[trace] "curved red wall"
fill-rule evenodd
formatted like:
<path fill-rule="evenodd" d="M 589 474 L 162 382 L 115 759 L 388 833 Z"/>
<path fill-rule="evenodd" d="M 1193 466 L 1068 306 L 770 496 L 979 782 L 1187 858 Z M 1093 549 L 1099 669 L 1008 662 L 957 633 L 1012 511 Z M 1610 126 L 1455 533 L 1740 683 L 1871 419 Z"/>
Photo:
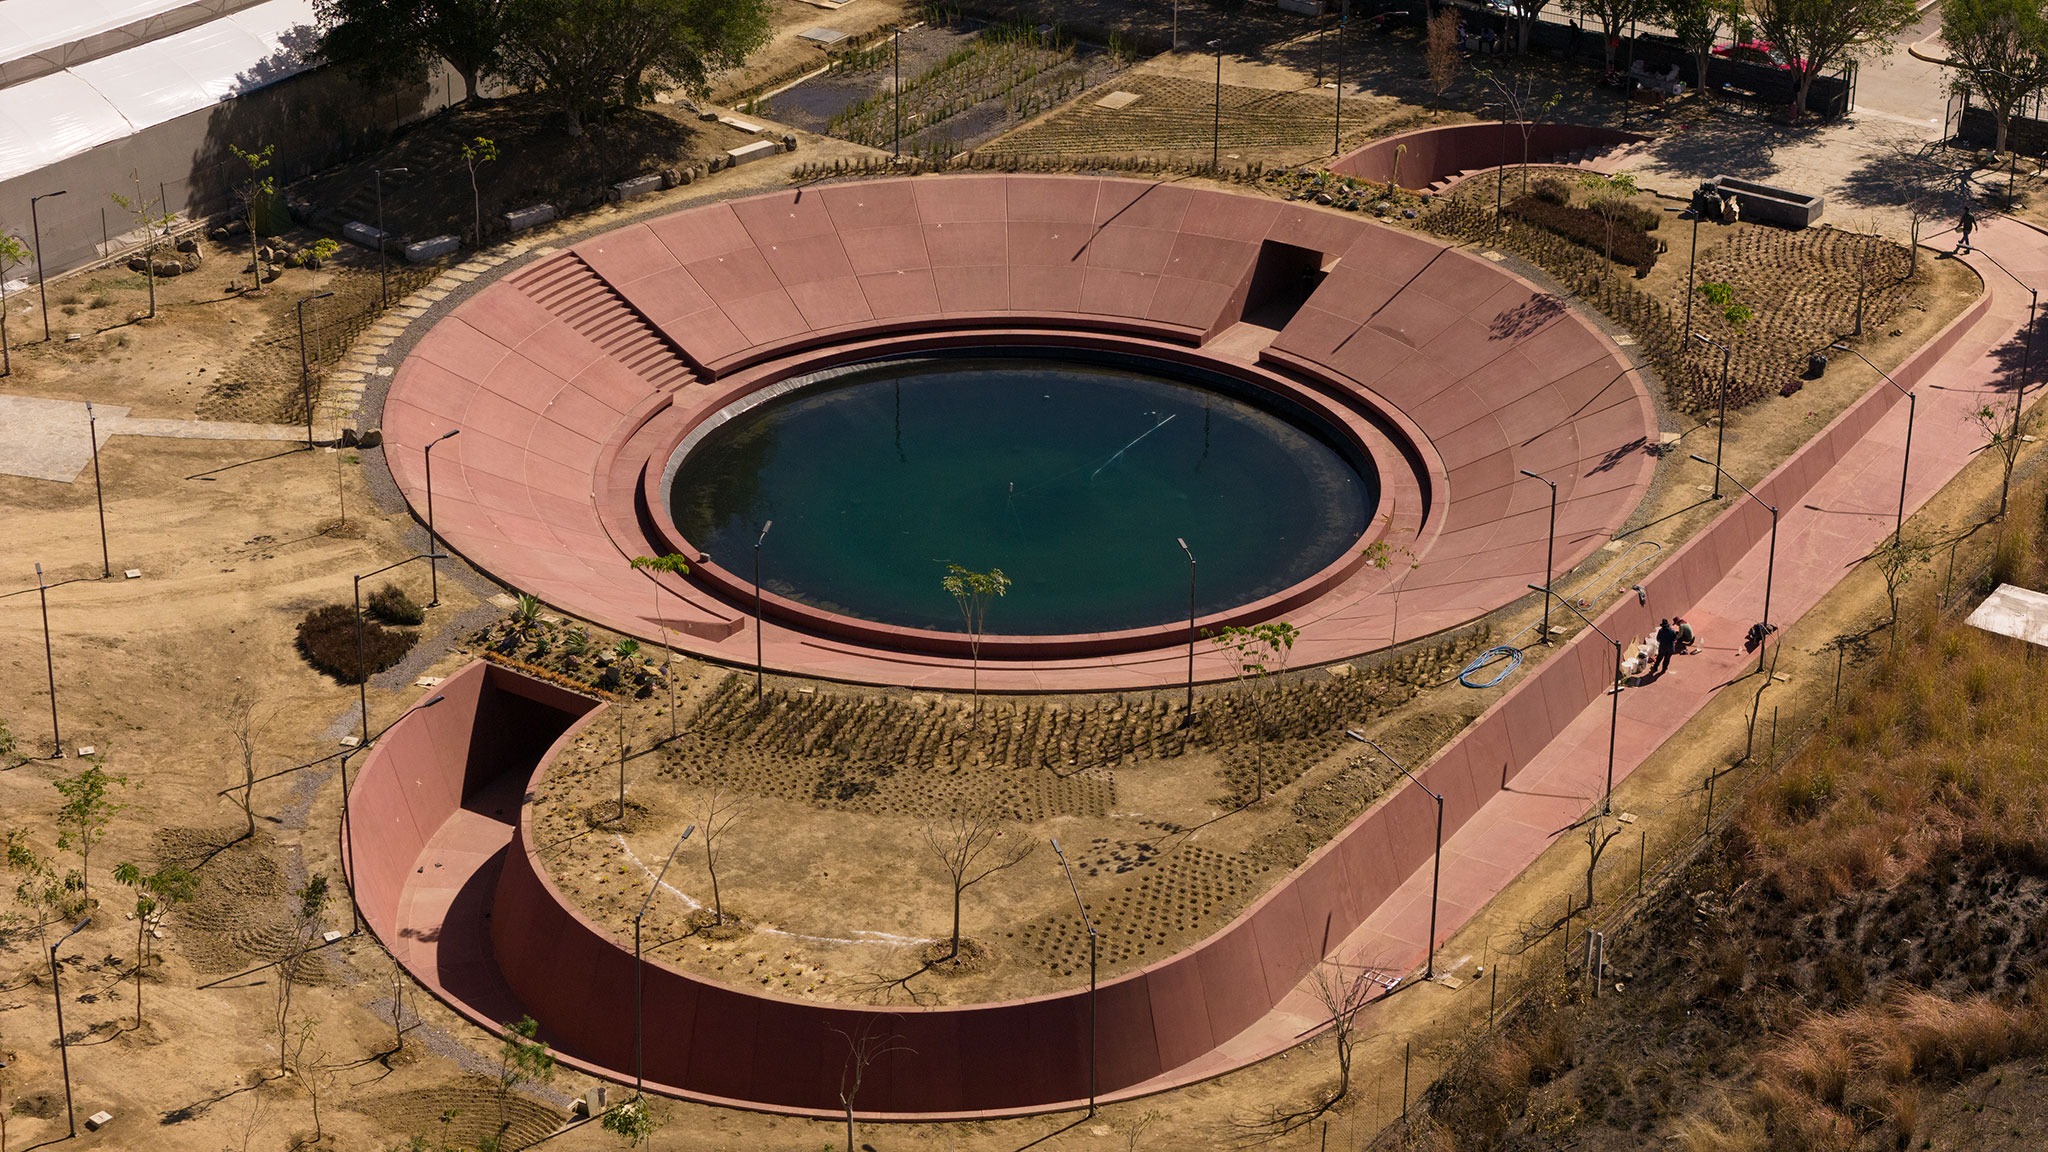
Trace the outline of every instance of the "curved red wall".
<path fill-rule="evenodd" d="M 1385 183 L 1398 174 L 1400 187 L 1420 190 L 1462 171 L 1493 168 L 1522 161 L 1523 141 L 1520 127 L 1495 121 L 1419 129 L 1375 141 L 1329 165 L 1332 172 Z M 1535 125 L 1527 145 L 1530 162 L 1539 163 L 1573 152 L 1596 150 L 1648 139 L 1640 134 L 1591 125 L 1542 123 Z"/>

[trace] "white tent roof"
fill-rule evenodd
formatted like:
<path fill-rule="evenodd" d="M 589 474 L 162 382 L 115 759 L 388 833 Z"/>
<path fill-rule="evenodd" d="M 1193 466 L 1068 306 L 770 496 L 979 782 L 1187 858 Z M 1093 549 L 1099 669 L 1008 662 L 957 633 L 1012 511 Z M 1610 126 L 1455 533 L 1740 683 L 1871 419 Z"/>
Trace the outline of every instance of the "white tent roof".
<path fill-rule="evenodd" d="M 88 37 L 117 29 L 185 6 L 191 0 L 5 0 L 0 5 L 0 59 L 16 59 L 72 44 Z"/>
<path fill-rule="evenodd" d="M 307 68 L 304 50 L 314 18 L 311 0 L 270 0 L 230 16 L 59 72 L 0 89 L 0 182 L 30 172 L 91 148 L 273 83 Z M 135 0 L 104 0 L 108 7 Z M 5 0 L 8 8 L 22 0 Z"/>

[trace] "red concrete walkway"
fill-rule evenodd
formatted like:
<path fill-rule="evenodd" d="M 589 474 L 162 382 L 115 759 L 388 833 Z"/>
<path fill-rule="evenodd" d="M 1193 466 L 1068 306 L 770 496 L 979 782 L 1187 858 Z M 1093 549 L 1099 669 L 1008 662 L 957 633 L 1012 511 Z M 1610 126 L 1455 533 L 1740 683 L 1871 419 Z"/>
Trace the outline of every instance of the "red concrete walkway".
<path fill-rule="evenodd" d="M 1590 703 L 1444 844 L 1437 940 L 1445 941 L 1555 841 L 1599 805 L 1606 774 L 1610 703 L 1604 694 Z M 1884 385 L 1868 399 L 1889 409 L 1802 497 L 1781 506 L 1770 618 L 1783 629 L 1813 607 L 1893 530 L 1908 406 Z M 1768 558 L 1768 515 L 1761 516 L 1766 532 L 1717 583 L 1693 600 L 1665 602 L 1653 594 L 1646 615 L 1683 614 L 1703 638 L 1700 653 L 1675 659 L 1667 673 L 1621 697 L 1615 765 L 1616 782 L 1623 780 L 1723 690 L 1754 691 L 1757 655 L 1741 650 L 1744 631 L 1760 618 Z M 1931 363 L 1921 378 L 1906 505 L 1908 517 L 1953 478 L 1983 449 L 1983 438 L 1968 414 L 2010 396 L 2011 375 L 1997 350 L 2020 338 L 2026 325 L 2029 294 L 1987 261 L 1965 256 L 1987 282 L 1989 303 L 1949 350 Z M 1422 967 L 1429 920 L 1431 871 L 1425 863 L 1332 953 L 1344 962 L 1409 973 Z M 1305 984 L 1256 1026 L 1202 1060 L 1218 1073 L 1243 1064 L 1246 1056 L 1283 1050 L 1327 1019 Z M 2048 237 L 2017 223 L 1996 219 L 1979 227 L 1977 238 L 2012 274 L 2034 285 L 2048 285 Z M 1610 611 L 1600 623 L 1628 641 L 1642 634 L 1612 627 L 1621 612 Z M 1711 468 L 1697 464 L 1701 483 L 1712 482 Z M 1723 483 L 1733 500 L 1750 503 L 1733 485 Z M 1605 643 L 1588 631 L 1573 642 Z M 1170 1079 L 1185 1083 L 1191 1069 L 1181 1068 Z"/>

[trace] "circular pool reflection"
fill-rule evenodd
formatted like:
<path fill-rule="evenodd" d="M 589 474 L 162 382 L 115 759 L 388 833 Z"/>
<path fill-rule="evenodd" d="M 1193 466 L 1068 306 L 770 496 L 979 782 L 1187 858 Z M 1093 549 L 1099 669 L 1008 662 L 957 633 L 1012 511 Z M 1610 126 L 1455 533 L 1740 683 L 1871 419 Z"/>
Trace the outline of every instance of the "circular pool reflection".
<path fill-rule="evenodd" d="M 746 408 L 685 445 L 671 469 L 669 496 L 674 522 L 689 542 L 735 574 L 748 578 L 762 525 L 774 521 L 760 556 L 764 589 L 816 609 L 909 628 L 964 631 L 960 610 L 941 584 L 950 564 L 1006 573 L 1013 587 L 986 612 L 985 632 L 992 635 L 1072 635 L 1154 626 L 1187 618 L 1189 565 L 1175 539 L 1184 538 L 1197 560 L 1196 611 L 1204 615 L 1246 604 L 1306 580 L 1359 544 L 1377 505 L 1377 475 L 1371 464 L 1303 410 L 1225 378 L 1175 369 L 1172 378 L 1140 361 L 1046 359 L 1042 354 L 895 360 L 849 370 Z"/>

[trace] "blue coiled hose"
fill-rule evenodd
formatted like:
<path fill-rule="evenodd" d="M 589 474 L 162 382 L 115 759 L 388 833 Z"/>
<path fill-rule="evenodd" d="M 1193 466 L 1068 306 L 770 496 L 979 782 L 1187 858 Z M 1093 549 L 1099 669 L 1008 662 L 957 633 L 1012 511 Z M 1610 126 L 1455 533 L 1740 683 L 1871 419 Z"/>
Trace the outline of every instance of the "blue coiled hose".
<path fill-rule="evenodd" d="M 1511 645 L 1500 645 L 1488 649 L 1477 656 L 1459 675 L 1458 680 L 1464 687 L 1480 689 L 1496 686 L 1519 667 L 1523 659 L 1522 649 Z M 1483 682 L 1474 682 L 1471 678 L 1473 674 L 1502 654 L 1506 657 L 1505 663 L 1492 678 Z"/>

